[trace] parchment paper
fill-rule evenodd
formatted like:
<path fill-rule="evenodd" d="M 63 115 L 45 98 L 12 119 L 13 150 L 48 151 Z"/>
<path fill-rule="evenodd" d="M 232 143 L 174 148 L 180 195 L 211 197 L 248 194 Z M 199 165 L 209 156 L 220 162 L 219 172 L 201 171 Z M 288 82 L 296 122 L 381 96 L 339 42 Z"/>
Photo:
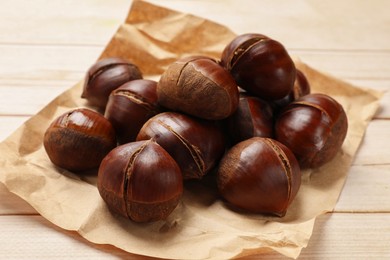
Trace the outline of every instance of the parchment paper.
<path fill-rule="evenodd" d="M 294 258 L 298 257 L 301 249 L 307 245 L 311 235 L 316 216 L 332 211 L 344 184 L 352 159 L 360 144 L 367 126 L 378 108 L 381 93 L 371 90 L 358 88 L 316 70 L 297 60 L 297 67 L 306 74 L 314 92 L 327 93 L 340 102 L 346 110 L 349 121 L 349 131 L 342 148 L 335 159 L 319 169 L 303 172 L 303 185 L 285 217 L 281 218 L 235 212 L 227 208 L 217 195 L 210 177 L 201 182 L 191 182 L 186 184 L 183 200 L 167 220 L 148 224 L 136 224 L 113 214 L 108 211 L 95 186 L 96 178 L 93 174 L 80 176 L 53 166 L 49 160 L 42 146 L 43 134 L 53 119 L 71 108 L 87 105 L 80 97 L 82 81 L 59 96 L 24 124 L 0 145 L 0 179 L 10 191 L 18 195 L 29 203 L 45 218 L 64 229 L 76 231 L 88 240 L 95 243 L 110 244 L 135 254 L 174 259 L 220 259 L 253 254 L 272 249 L 286 256 Z M 223 48 L 235 35 L 226 27 L 201 18 L 163 8 L 141 1 L 135 1 L 124 24 L 120 27 L 100 57 L 119 56 L 127 58 L 139 66 L 146 78 L 157 78 L 170 63 L 179 57 L 192 54 L 203 54 L 218 58 Z"/>

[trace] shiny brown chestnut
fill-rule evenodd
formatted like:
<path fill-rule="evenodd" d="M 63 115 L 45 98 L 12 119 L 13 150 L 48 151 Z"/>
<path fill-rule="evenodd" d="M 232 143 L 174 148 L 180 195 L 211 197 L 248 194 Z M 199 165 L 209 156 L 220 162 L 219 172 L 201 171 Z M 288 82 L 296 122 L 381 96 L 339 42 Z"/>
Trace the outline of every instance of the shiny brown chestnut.
<path fill-rule="evenodd" d="M 157 88 L 158 102 L 163 106 L 171 110 L 181 112 L 204 119 L 217 120 L 226 118 L 236 110 L 238 103 L 238 88 L 234 80 L 230 74 L 214 60 L 210 58 L 201 56 L 193 56 L 180 59 L 171 64 L 162 75 L 158 83 Z"/>
<path fill-rule="evenodd" d="M 137 141 L 142 140 L 153 139 L 163 147 L 175 160 L 178 164 L 182 172 L 184 179 L 200 179 L 214 167 L 222 156 L 225 150 L 225 140 L 223 132 L 218 125 L 210 121 L 204 120 L 179 113 L 173 112 L 165 112 L 157 115 L 148 120 L 141 129 L 137 137 Z"/>
<path fill-rule="evenodd" d="M 283 107 L 303 96 L 306 95 L 310 94 L 311 90 L 311 88 L 308 80 L 304 73 L 300 70 L 296 69 L 296 77 L 292 91 L 286 96 L 282 99 L 276 100 L 273 102 L 277 109 L 278 110 Z"/>
<path fill-rule="evenodd" d="M 299 165 L 294 155 L 287 147 L 275 140 L 268 138 L 254 137 L 238 143 L 234 146 L 225 154 L 220 163 L 217 174 L 217 183 L 219 192 L 225 200 L 234 207 L 239 208 L 254 213 L 259 213 L 279 216 L 283 217 L 286 213 L 289 206 L 295 197 L 301 185 L 301 175 Z"/>
<path fill-rule="evenodd" d="M 142 73 L 136 65 L 124 59 L 116 57 L 105 58 L 98 61 L 90 67 L 86 74 L 82 93 L 80 97 L 87 99 L 90 105 L 94 106 L 103 111 L 106 106 L 111 91 L 117 88 L 127 82 L 136 79 L 142 79 Z"/>
<path fill-rule="evenodd" d="M 100 163 L 104 156 L 116 146 L 116 139 L 114 129 L 109 121 L 102 115 L 89 109 L 83 108 L 77 108 L 69 111 L 56 118 L 50 125 L 45 132 L 43 141 L 44 147 L 52 163 L 62 168 L 72 171 L 83 171 L 98 168 Z"/>
<path fill-rule="evenodd" d="M 227 130 L 229 138 L 232 142 L 234 144 L 239 142 L 256 136 L 261 137 L 273 137 L 273 127 L 274 123 L 273 116 L 273 110 L 270 103 L 259 98 L 254 96 L 251 96 L 245 93 L 240 93 L 239 104 L 237 109 L 231 116 L 226 119 Z"/>
<path fill-rule="evenodd" d="M 140 79 L 138 80 L 133 80 L 124 84 L 111 92 L 105 111 L 105 116 L 112 124 L 116 132 L 118 141 L 119 144 L 123 144 L 128 142 L 135 141 L 137 134 L 145 122 L 150 118 L 160 112 L 160 108 L 157 102 L 157 97 L 156 90 L 157 82 L 150 80 Z"/>
<path fill-rule="evenodd" d="M 267 100 L 275 100 L 285 97 L 292 89 L 296 75 L 296 71 L 294 63 L 287 51 L 281 43 L 266 36 L 261 34 L 253 34 L 242 34 L 233 39 L 225 48 L 221 56 L 221 63 L 232 75 L 240 87 L 261 98 Z"/>
<path fill-rule="evenodd" d="M 276 139 L 291 149 L 300 163 L 301 168 L 314 168 L 319 167 L 328 162 L 337 154 L 340 149 L 347 134 L 348 124 L 347 116 L 342 106 L 334 99 L 325 94 L 315 93 L 306 95 L 291 103 L 282 110 L 276 121 L 275 128 Z"/>
<path fill-rule="evenodd" d="M 181 173 L 177 164 L 167 152 L 162 147 L 152 140 L 133 142 L 118 146 L 109 153 L 103 160 L 99 168 L 97 186 L 100 194 L 110 210 L 119 214 L 136 222 L 149 222 L 166 219 L 178 205 L 183 192 L 183 182 Z"/>

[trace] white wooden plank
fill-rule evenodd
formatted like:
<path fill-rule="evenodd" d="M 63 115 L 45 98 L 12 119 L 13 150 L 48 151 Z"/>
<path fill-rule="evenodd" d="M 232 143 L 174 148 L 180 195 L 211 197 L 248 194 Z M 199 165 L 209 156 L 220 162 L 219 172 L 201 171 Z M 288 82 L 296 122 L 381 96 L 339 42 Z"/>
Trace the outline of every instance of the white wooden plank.
<path fill-rule="evenodd" d="M 390 165 L 375 165 L 373 166 L 352 166 L 350 169 L 344 186 L 334 210 L 336 212 L 349 212 L 354 213 L 377 212 L 390 212 Z"/>
<path fill-rule="evenodd" d="M 56 1 L 36 0 L 32 1 L 16 0 L 1 0 L 0 5 L 0 43 L 22 44 L 26 43 L 31 44 L 101 44 L 105 45 L 117 28 L 119 24 L 123 22 L 126 16 L 132 0 L 116 0 L 110 1 L 88 0 L 79 1 L 75 0 Z"/>
<path fill-rule="evenodd" d="M 36 78 L 39 76 L 43 79 L 54 75 L 56 79 L 64 79 L 68 78 L 68 74 L 84 72 L 95 62 L 103 50 L 105 46 L 62 46 L 40 45 L 8 45 L 0 45 L 0 51 L 1 55 L 0 64 L 0 79 L 9 78 L 7 79 L 32 78 Z"/>
<path fill-rule="evenodd" d="M 61 94 L 65 89 L 68 89 L 68 86 L 50 87 L 41 87 L 19 86 L 13 86 L 12 88 L 7 86 L 0 86 L 0 94 L 1 98 L 0 107 L 0 114 L 7 115 L 23 115 L 23 116 L 36 114 L 40 110 L 44 107 L 52 100 L 57 96 Z"/>
<path fill-rule="evenodd" d="M 190 13 L 216 21 L 227 26 L 237 33 L 256 32 L 268 35 L 285 43 L 288 48 L 328 49 L 381 50 L 388 50 L 390 45 L 390 39 L 382 34 L 389 29 L 388 11 L 390 8 L 390 1 L 373 0 L 369 2 L 362 0 L 345 0 L 337 2 L 337 6 L 334 2 L 308 0 L 294 1 L 293 6 L 289 1 L 281 0 L 267 0 L 263 1 L 251 0 L 243 0 L 239 1 L 231 0 L 201 0 L 193 1 L 171 0 L 148 0 L 152 3 L 168 7 L 184 12 Z"/>
<path fill-rule="evenodd" d="M 347 214 L 335 213 L 324 215 L 318 218 L 315 225 L 314 231 L 307 248 L 303 249 L 299 259 L 338 259 L 342 260 L 347 259 L 390 259 L 390 213 L 364 214 Z"/>
<path fill-rule="evenodd" d="M 355 165 L 390 165 L 390 131 L 388 130 L 390 127 L 390 120 L 372 120 L 367 128 L 366 133 L 363 139 L 360 147 L 357 153 L 353 163 Z"/>

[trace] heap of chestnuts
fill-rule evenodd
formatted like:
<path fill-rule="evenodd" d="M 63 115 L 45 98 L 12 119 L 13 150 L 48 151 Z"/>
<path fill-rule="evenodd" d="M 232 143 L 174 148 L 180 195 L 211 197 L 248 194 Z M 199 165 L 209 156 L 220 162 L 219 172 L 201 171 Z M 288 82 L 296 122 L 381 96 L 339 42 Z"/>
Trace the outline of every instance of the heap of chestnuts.
<path fill-rule="evenodd" d="M 91 108 L 76 108 L 60 116 L 52 122 L 45 133 L 43 143 L 49 158 L 54 165 L 77 173 L 93 169 L 97 172 L 97 189 L 111 211 L 137 222 L 147 222 L 166 219 L 180 202 L 184 187 L 183 183 L 189 180 L 199 181 L 206 175 L 213 175 L 219 193 L 228 208 L 249 212 L 283 217 L 299 191 L 302 169 L 319 167 L 331 161 L 340 150 L 346 136 L 348 125 L 347 116 L 342 106 L 333 98 L 323 93 L 311 93 L 310 83 L 303 72 L 297 69 L 287 51 L 281 43 L 265 35 L 252 33 L 239 35 L 226 45 L 219 60 L 204 56 L 192 56 L 180 58 L 167 67 L 158 82 L 142 78 L 142 74 L 137 66 L 121 58 L 102 59 L 92 66 L 87 73 L 81 97 L 86 99 Z"/>

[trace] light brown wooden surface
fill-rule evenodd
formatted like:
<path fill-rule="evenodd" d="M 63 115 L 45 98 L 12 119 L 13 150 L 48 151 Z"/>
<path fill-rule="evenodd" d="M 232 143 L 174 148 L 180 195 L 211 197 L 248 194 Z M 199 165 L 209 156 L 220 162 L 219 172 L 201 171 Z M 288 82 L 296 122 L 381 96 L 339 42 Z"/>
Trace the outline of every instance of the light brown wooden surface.
<path fill-rule="evenodd" d="M 126 15 L 131 4 L 131 0 L 104 1 L 100 0 L 57 0 L 45 1 L 1 0 L 0 5 L 0 140 L 4 139 L 28 118 L 36 113 L 55 97 L 81 79 L 87 69 L 97 58 Z M 201 16 L 228 26 L 237 33 L 258 32 L 266 34 L 281 41 L 292 54 L 311 66 L 359 86 L 385 91 L 390 89 L 390 1 L 382 0 L 365 1 L 361 0 L 324 1 L 308 0 L 290 1 L 222 0 L 153 0 L 152 3 Z M 334 211 L 319 217 L 316 222 L 308 247 L 303 249 L 299 259 L 390 259 L 390 133 L 390 94 L 386 92 L 381 102 L 381 108 L 369 126 L 367 132 L 348 175 L 346 183 Z M 0 259 L 38 259 L 47 258 L 104 259 L 135 258 L 129 254 L 110 246 L 100 246 L 89 243 L 76 233 L 65 231 L 56 227 L 37 214 L 35 210 L 0 184 Z M 268 259 L 285 259 L 271 251 L 257 257 Z"/>

